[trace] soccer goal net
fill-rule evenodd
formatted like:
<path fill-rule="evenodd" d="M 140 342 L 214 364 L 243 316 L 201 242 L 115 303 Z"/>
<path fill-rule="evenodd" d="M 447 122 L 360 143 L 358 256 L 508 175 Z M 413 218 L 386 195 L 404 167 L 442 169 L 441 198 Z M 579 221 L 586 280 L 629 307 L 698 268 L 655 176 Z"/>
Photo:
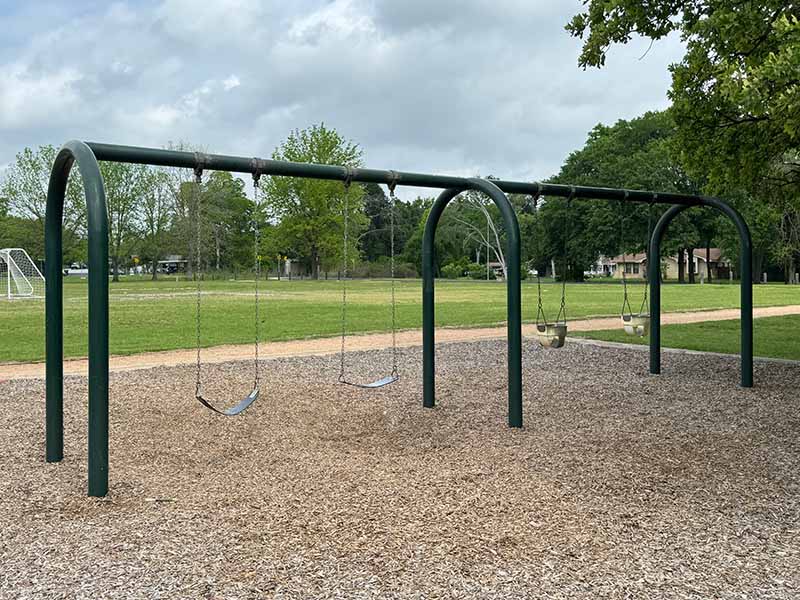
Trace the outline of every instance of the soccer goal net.
<path fill-rule="evenodd" d="M 12 299 L 23 298 L 45 298 L 45 280 L 38 268 L 24 249 L 17 248 L 0 249 L 0 298 Z"/>

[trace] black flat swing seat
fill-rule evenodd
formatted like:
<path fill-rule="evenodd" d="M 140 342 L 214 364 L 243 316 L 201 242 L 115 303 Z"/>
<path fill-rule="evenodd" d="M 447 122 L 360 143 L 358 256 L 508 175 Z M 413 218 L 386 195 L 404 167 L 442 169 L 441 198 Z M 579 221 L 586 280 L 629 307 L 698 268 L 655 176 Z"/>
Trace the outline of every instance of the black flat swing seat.
<path fill-rule="evenodd" d="M 392 374 L 372 382 L 366 383 L 362 383 L 352 382 L 345 379 L 343 377 L 339 379 L 340 383 L 354 387 L 365 389 L 375 389 L 383 387 L 399 380 L 399 375 Z"/>
<path fill-rule="evenodd" d="M 196 393 L 196 399 L 207 408 L 220 415 L 225 416 L 236 416 L 244 411 L 258 399 L 259 395 L 259 388 L 254 388 L 249 395 L 235 405 L 227 409 L 220 409 L 216 407 L 203 397 L 201 393 Z"/>

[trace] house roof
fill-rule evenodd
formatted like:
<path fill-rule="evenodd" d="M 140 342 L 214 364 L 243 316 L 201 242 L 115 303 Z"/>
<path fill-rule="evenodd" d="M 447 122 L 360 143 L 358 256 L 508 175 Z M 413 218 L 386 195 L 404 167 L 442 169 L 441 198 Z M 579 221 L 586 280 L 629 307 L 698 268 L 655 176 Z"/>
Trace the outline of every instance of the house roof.
<path fill-rule="evenodd" d="M 618 255 L 612 258 L 605 257 L 601 257 L 600 263 L 606 265 L 606 264 L 645 263 L 647 259 L 646 252 L 621 255 Z M 712 263 L 717 263 L 722 262 L 722 251 L 718 248 L 710 248 L 710 259 Z M 706 261 L 706 249 L 694 249 L 694 257 L 702 261 Z M 663 257 L 677 262 L 677 255 Z"/>
<path fill-rule="evenodd" d="M 621 263 L 642 263 L 646 262 L 647 258 L 646 253 L 641 253 L 627 254 L 623 255 L 618 255 L 612 259 L 612 263 L 618 264 Z"/>
<path fill-rule="evenodd" d="M 710 248 L 710 262 L 719 262 L 721 258 L 722 254 L 721 249 L 717 248 Z M 694 249 L 694 257 L 698 258 L 704 261 L 706 260 L 706 249 Z"/>

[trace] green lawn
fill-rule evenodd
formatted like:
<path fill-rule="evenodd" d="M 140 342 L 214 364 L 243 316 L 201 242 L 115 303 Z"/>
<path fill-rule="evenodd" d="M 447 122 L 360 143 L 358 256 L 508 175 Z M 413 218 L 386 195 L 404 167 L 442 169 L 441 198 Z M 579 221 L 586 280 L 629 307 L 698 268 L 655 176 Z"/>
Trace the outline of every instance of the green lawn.
<path fill-rule="evenodd" d="M 662 346 L 667 347 L 735 354 L 739 354 L 739 335 L 740 321 L 735 320 L 704 322 L 700 323 L 662 326 Z M 800 314 L 787 316 L 758 318 L 754 320 L 754 354 L 757 356 L 800 360 Z M 647 344 L 649 339 L 626 335 L 621 329 L 590 332 L 577 332 L 575 336 L 608 341 L 639 344 Z"/>
<path fill-rule="evenodd" d="M 136 277 L 110 284 L 111 304 L 111 353 L 122 354 L 193 347 L 195 300 L 192 282 L 165 280 L 154 283 Z M 340 329 L 341 301 L 340 283 L 336 281 L 271 281 L 261 283 L 264 292 L 262 336 L 267 340 L 284 340 L 336 335 Z M 216 281 L 204 283 L 203 312 L 203 346 L 231 343 L 248 343 L 253 337 L 252 281 Z M 505 321 L 505 285 L 495 282 L 437 280 L 437 324 L 443 326 L 486 326 Z M 44 359 L 44 303 L 40 301 L 0 302 L 0 361 L 31 361 Z M 389 283 L 385 281 L 349 281 L 349 331 L 354 332 L 386 331 L 389 327 Z M 669 285 L 663 286 L 663 310 L 678 311 L 738 307 L 739 287 L 730 285 Z M 622 290 L 618 282 L 568 285 L 568 318 L 619 314 Z M 86 281 L 66 278 L 65 283 L 65 356 L 86 356 L 87 320 Z M 421 326 L 421 284 L 419 280 L 397 281 L 398 321 L 400 328 L 417 328 Z M 800 304 L 800 288 L 775 284 L 755 287 L 756 306 Z M 535 319 L 536 285 L 531 281 L 523 283 L 523 308 L 525 321 Z M 551 317 L 557 312 L 560 288 L 558 284 L 544 284 L 545 307 Z M 637 306 L 643 286 L 633 286 L 632 303 Z"/>

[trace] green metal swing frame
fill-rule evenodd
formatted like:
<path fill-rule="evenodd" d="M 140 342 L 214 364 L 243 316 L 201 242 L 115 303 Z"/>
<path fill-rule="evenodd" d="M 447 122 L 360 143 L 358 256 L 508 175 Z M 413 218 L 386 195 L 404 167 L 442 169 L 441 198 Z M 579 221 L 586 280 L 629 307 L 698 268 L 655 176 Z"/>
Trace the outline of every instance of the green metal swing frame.
<path fill-rule="evenodd" d="M 751 237 L 746 223 L 739 213 L 721 199 L 679 194 L 459 177 L 247 158 L 74 141 L 70 141 L 61 148 L 55 159 L 49 183 L 46 216 L 46 461 L 55 463 L 63 459 L 63 327 L 62 226 L 64 198 L 69 173 L 75 164 L 80 167 L 88 212 L 89 291 L 88 495 L 105 496 L 108 490 L 109 370 L 108 227 L 104 186 L 97 161 L 123 162 L 194 169 L 199 166 L 211 170 L 345 181 L 444 189 L 431 208 L 425 227 L 422 253 L 423 275 L 423 407 L 435 407 L 434 240 L 439 221 L 447 204 L 466 189 L 485 193 L 495 202 L 503 219 L 507 242 L 508 426 L 523 426 L 522 395 L 522 334 L 519 224 L 506 193 L 567 197 L 572 193 L 584 200 L 614 200 L 674 205 L 661 216 L 650 239 L 649 262 L 651 332 L 650 339 L 650 373 L 661 373 L 660 322 L 660 246 L 665 231 L 676 216 L 690 207 L 705 206 L 719 210 L 734 222 L 739 233 L 741 248 L 741 386 L 753 387 Z"/>

